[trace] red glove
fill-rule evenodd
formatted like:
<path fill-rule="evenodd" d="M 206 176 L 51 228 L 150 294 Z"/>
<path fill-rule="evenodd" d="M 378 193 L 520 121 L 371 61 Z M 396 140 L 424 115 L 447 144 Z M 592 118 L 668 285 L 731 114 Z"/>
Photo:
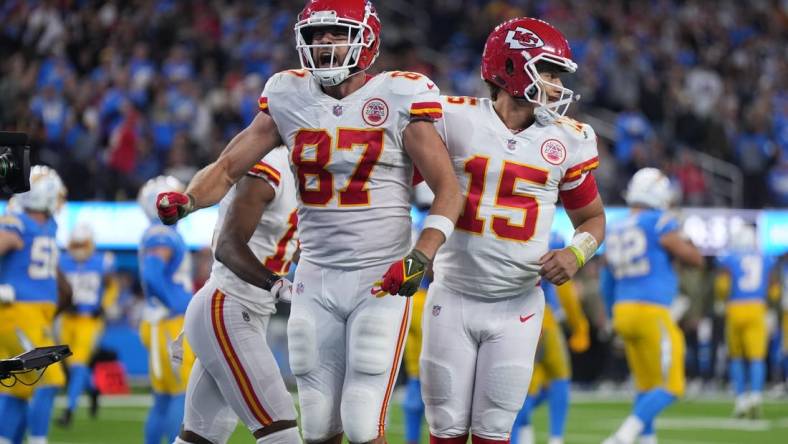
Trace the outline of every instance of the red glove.
<path fill-rule="evenodd" d="M 412 296 L 417 291 L 430 262 L 426 255 L 418 250 L 414 249 L 408 255 L 392 264 L 384 275 L 382 280 L 375 282 L 371 292 L 377 297 L 381 297 L 387 294 L 393 295 L 398 294 L 402 296 Z"/>
<path fill-rule="evenodd" d="M 177 192 L 162 192 L 157 197 L 156 203 L 159 219 L 166 225 L 173 225 L 179 220 L 185 217 L 194 210 L 194 199 L 188 194 Z"/>

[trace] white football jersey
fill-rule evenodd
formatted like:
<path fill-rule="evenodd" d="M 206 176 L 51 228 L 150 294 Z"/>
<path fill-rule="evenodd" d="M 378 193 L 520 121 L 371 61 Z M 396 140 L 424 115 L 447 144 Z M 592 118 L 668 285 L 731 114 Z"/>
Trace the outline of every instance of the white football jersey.
<path fill-rule="evenodd" d="M 564 117 L 549 125 L 535 124 L 516 134 L 507 128 L 494 111 L 491 100 L 465 97 L 441 97 L 445 117 L 437 125 L 438 131 L 445 139 L 462 190 L 466 199 L 463 211 L 450 238 L 439 250 L 434 265 L 436 278 L 449 288 L 460 293 L 489 298 L 502 298 L 516 296 L 538 284 L 539 258 L 548 251 L 550 232 L 559 191 L 570 190 L 582 184 L 588 172 L 598 165 L 595 133 L 590 126 Z"/>
<path fill-rule="evenodd" d="M 292 258 L 298 247 L 297 219 L 296 210 L 297 204 L 295 183 L 289 166 L 286 147 L 278 147 L 271 151 L 246 174 L 267 181 L 275 191 L 275 198 L 268 203 L 248 244 L 255 256 L 272 271 L 279 274 L 287 274 Z M 215 259 L 211 273 L 211 279 L 222 292 L 240 300 L 245 306 L 261 314 L 275 313 L 275 300 L 271 293 L 244 281 L 223 264 Z M 225 217 L 236 191 L 235 185 L 219 204 L 219 213 L 213 236 L 215 242 L 223 224 Z M 211 250 L 215 251 L 215 244 Z"/>
<path fill-rule="evenodd" d="M 403 131 L 412 119 L 438 120 L 441 116 L 438 88 L 424 75 L 407 72 L 386 72 L 370 78 L 364 86 L 341 101 L 323 93 L 316 79 L 307 71 L 293 70 L 275 74 L 267 83 L 259 101 L 260 109 L 272 115 L 282 139 L 289 148 L 291 163 L 299 193 L 298 217 L 302 252 L 300 258 L 317 265 L 345 269 L 375 266 L 394 261 L 405 255 L 411 244 L 410 202 L 413 171 L 412 163 L 403 147 Z"/>

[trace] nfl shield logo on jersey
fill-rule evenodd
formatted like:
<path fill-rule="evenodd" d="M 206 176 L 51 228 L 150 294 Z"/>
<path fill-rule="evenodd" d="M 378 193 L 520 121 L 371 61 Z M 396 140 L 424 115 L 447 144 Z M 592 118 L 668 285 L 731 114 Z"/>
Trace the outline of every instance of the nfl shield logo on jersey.
<path fill-rule="evenodd" d="M 343 111 L 343 106 L 341 105 L 334 105 L 333 110 L 333 114 L 338 117 L 342 115 Z"/>
<path fill-rule="evenodd" d="M 441 306 L 439 305 L 433 305 L 432 310 L 432 314 L 433 316 L 437 316 L 439 315 L 441 310 Z"/>
<path fill-rule="evenodd" d="M 548 139 L 541 145 L 541 154 L 546 161 L 554 165 L 560 165 L 566 158 L 566 149 L 562 143 L 555 139 Z"/>
<path fill-rule="evenodd" d="M 376 127 L 382 125 L 386 120 L 388 116 L 388 106 L 382 99 L 376 98 L 372 98 L 365 103 L 362 109 L 362 118 L 367 124 Z"/>
<path fill-rule="evenodd" d="M 507 150 L 510 151 L 515 151 L 517 147 L 517 141 L 514 139 L 508 139 L 507 144 Z"/>
<path fill-rule="evenodd" d="M 296 286 L 296 294 L 301 294 L 304 292 L 305 286 L 303 282 L 299 282 Z"/>

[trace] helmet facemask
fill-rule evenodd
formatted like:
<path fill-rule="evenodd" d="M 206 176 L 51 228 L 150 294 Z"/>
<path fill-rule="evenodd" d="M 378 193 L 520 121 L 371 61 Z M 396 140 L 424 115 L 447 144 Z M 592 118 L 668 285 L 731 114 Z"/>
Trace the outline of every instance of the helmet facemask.
<path fill-rule="evenodd" d="M 361 72 L 365 69 L 354 70 L 358 65 L 363 48 L 372 48 L 375 41 L 375 35 L 371 27 L 367 24 L 367 20 L 372 13 L 371 6 L 367 4 L 364 22 L 338 17 L 335 11 L 315 11 L 308 18 L 298 21 L 295 26 L 296 46 L 302 68 L 311 72 L 315 75 L 323 86 L 335 86 L 341 83 L 351 75 Z M 328 43 L 314 44 L 312 38 L 313 34 L 318 27 L 337 27 L 346 28 L 348 40 L 344 43 Z M 331 61 L 329 67 L 319 67 L 319 61 L 314 60 L 313 49 L 331 49 Z M 348 48 L 343 61 L 338 60 L 336 54 L 339 47 Z"/>
<path fill-rule="evenodd" d="M 546 53 L 542 53 L 526 62 L 524 68 L 532 84 L 525 90 L 524 99 L 536 105 L 535 112 L 536 119 L 542 124 L 549 124 L 566 114 L 571 103 L 579 99 L 572 90 L 561 85 L 544 79 L 539 73 L 537 64 L 548 64 L 557 66 L 561 72 L 575 73 L 577 65 L 571 60 Z M 548 89 L 558 91 L 560 95 L 556 100 L 551 100 L 547 93 Z M 523 50 L 523 55 L 527 58 L 527 53 Z"/>

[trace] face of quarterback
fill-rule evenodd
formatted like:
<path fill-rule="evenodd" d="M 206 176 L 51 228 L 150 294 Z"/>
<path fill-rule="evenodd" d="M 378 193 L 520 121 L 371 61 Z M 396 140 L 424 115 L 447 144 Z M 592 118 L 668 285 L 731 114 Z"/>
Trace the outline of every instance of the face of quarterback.
<path fill-rule="evenodd" d="M 554 102 L 561 99 L 561 88 L 563 85 L 560 77 L 563 72 L 559 66 L 551 63 L 537 64 L 537 69 L 539 73 L 543 90 L 547 96 L 547 102 Z"/>
<path fill-rule="evenodd" d="M 312 49 L 312 56 L 315 61 L 316 68 L 329 68 L 333 66 L 340 66 L 344 61 L 349 49 L 346 45 L 350 43 L 349 40 L 348 28 L 339 26 L 327 26 L 316 28 L 312 35 L 312 45 L 328 45 L 326 46 L 319 46 Z M 339 46 L 330 46 L 332 45 L 341 45 Z"/>

